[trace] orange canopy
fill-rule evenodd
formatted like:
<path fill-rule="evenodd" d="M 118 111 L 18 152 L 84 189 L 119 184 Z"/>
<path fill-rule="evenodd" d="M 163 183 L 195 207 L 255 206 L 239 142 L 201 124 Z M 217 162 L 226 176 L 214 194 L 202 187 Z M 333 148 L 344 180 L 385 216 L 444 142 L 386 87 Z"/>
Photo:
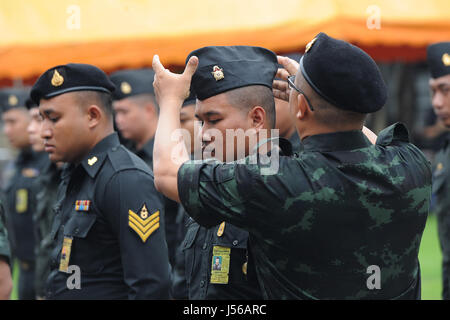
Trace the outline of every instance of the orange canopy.
<path fill-rule="evenodd" d="M 322 31 L 332 36 L 357 44 L 378 60 L 400 59 L 410 61 L 424 59 L 427 45 L 433 42 L 450 40 L 450 0 L 411 0 L 407 1 L 375 0 L 230 0 L 223 1 L 205 0 L 94 0 L 15 0 L 0 2 L 0 79 L 34 78 L 53 65 L 75 62 L 94 64 L 107 71 L 125 67 L 150 66 L 154 54 L 159 54 L 163 63 L 171 65 L 184 65 L 185 58 L 190 51 L 206 45 L 253 45 L 266 47 L 279 53 L 297 51 L 303 51 L 305 45 L 318 33 Z"/>

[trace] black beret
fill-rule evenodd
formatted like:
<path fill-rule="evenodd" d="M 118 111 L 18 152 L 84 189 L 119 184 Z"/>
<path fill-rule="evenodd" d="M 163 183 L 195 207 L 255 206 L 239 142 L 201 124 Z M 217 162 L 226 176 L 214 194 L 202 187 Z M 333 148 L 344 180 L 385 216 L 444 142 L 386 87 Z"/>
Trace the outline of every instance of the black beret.
<path fill-rule="evenodd" d="M 26 106 L 26 101 L 28 97 L 28 91 L 23 89 L 11 88 L 6 89 L 0 90 L 0 102 L 1 112 L 5 112 L 10 110 L 14 108 L 25 108 Z"/>
<path fill-rule="evenodd" d="M 324 33 L 319 33 L 306 47 L 305 53 L 300 60 L 300 68 L 303 76 L 316 93 L 333 105 L 341 109 L 362 113 L 370 113 L 375 112 L 382 108 L 386 102 L 387 98 L 387 89 L 379 69 L 375 62 L 367 53 L 355 46 L 345 41 L 332 38 Z"/>
<path fill-rule="evenodd" d="M 436 43 L 428 46 L 427 51 L 427 59 L 430 70 L 431 76 L 433 78 L 438 78 L 450 74 L 450 42 L 442 42 Z"/>
<path fill-rule="evenodd" d="M 118 71 L 110 75 L 110 78 L 117 88 L 113 94 L 113 100 L 120 100 L 132 96 L 142 94 L 154 94 L 153 82 L 155 73 L 152 69 L 131 69 L 125 70 Z"/>
<path fill-rule="evenodd" d="M 272 88 L 272 83 L 277 70 L 277 59 L 276 54 L 269 50 L 261 47 L 241 46 L 210 46 L 198 49 L 190 53 L 185 61 L 187 62 L 191 56 L 197 56 L 199 60 L 198 68 L 192 78 L 192 82 L 191 89 L 200 101 L 227 91 L 238 88 L 253 85 L 263 85 Z"/>
<path fill-rule="evenodd" d="M 79 64 L 72 63 L 65 65 L 60 65 L 52 68 L 46 71 L 41 75 L 33 86 L 31 92 L 31 98 L 38 106 L 41 99 L 47 99 L 66 93 L 76 91 L 96 91 L 108 93 L 112 93 L 115 89 L 114 85 L 103 71 L 93 65 L 85 64 Z"/>

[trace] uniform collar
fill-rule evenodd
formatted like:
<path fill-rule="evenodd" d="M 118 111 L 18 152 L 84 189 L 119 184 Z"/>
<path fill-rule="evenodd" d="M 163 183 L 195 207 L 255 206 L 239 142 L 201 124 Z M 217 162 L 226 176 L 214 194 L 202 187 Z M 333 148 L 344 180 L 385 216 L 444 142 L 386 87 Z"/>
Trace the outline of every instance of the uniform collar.
<path fill-rule="evenodd" d="M 317 151 L 322 152 L 339 151 L 357 149 L 366 147 L 371 146 L 371 143 L 366 137 L 360 130 L 356 130 L 352 131 L 348 131 L 338 132 L 323 134 L 314 135 L 306 138 L 302 140 L 302 144 L 305 151 Z"/>
<path fill-rule="evenodd" d="M 97 144 L 84 158 L 81 162 L 81 165 L 85 170 L 91 178 L 94 178 L 101 167 L 107 156 L 107 152 L 111 149 L 119 147 L 120 143 L 117 133 L 114 132 L 106 137 Z"/>

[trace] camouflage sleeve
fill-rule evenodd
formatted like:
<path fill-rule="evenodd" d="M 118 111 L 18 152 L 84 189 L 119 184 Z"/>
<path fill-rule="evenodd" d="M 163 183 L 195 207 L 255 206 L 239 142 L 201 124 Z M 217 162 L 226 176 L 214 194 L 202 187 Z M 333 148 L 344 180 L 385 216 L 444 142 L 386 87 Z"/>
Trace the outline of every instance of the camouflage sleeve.
<path fill-rule="evenodd" d="M 250 218 L 247 214 L 246 206 L 249 202 L 248 199 L 250 195 L 252 176 L 248 165 L 233 163 L 210 163 L 194 161 L 188 161 L 181 166 L 178 172 L 178 190 L 181 202 L 189 215 L 201 225 L 207 227 L 215 226 L 225 220 L 239 227 L 244 228 L 251 224 Z"/>
<path fill-rule="evenodd" d="M 4 222 L 4 212 L 3 207 L 0 203 L 0 259 L 5 259 L 9 264 L 10 254 L 10 250 L 7 233 Z"/>

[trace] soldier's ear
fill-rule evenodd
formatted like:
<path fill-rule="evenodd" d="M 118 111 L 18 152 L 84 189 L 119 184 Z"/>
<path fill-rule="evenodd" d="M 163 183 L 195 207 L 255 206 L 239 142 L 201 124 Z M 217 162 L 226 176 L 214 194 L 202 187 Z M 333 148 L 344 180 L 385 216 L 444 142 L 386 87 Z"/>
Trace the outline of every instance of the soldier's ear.
<path fill-rule="evenodd" d="M 297 109 L 295 113 L 296 118 L 299 120 L 305 119 L 303 118 L 305 117 L 308 107 L 308 105 L 306 100 L 303 94 L 299 94 L 297 100 Z"/>
<path fill-rule="evenodd" d="M 252 122 L 252 127 L 256 129 L 260 129 L 263 128 L 266 122 L 266 113 L 263 107 L 259 106 L 255 106 L 249 111 L 249 115 Z"/>
<path fill-rule="evenodd" d="M 98 125 L 98 124 L 104 115 L 103 115 L 102 111 L 99 106 L 93 104 L 87 107 L 87 116 L 89 123 L 89 127 L 92 128 L 93 128 Z"/>

